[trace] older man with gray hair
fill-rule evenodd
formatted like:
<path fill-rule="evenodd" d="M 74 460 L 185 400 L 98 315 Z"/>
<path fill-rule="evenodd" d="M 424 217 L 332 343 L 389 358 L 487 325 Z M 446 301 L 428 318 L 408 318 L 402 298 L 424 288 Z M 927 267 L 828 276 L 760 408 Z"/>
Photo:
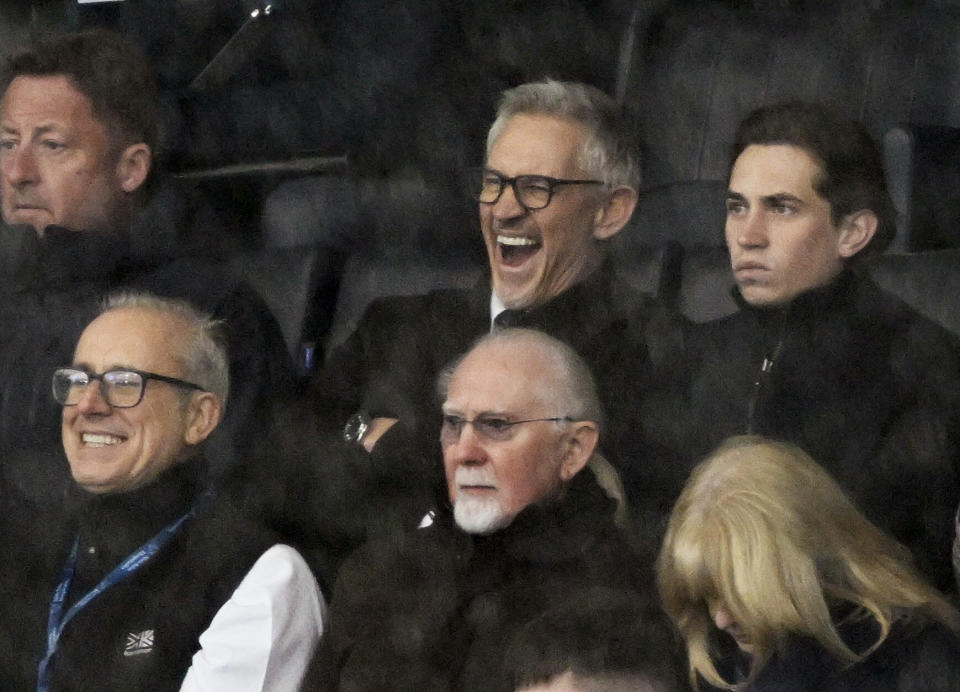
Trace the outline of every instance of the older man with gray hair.
<path fill-rule="evenodd" d="M 593 593 L 627 592 L 638 601 L 649 588 L 648 573 L 614 522 L 615 504 L 584 469 L 597 447 L 601 430 L 600 404 L 589 368 L 571 347 L 541 332 L 516 328 L 496 331 L 484 337 L 441 378 L 442 413 L 440 437 L 449 503 L 416 531 L 366 544 L 343 565 L 335 591 L 329 636 L 321 648 L 316 689 L 416 689 L 513 690 L 512 681 L 502 662 L 507 641 L 536 616 Z"/>

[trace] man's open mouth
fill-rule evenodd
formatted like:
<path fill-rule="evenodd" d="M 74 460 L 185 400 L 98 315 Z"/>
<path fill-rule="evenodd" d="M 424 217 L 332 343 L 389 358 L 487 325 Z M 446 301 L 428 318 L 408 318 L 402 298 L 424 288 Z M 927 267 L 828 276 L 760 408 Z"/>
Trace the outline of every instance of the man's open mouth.
<path fill-rule="evenodd" d="M 500 250 L 500 255 L 502 263 L 508 266 L 517 266 L 522 264 L 533 255 L 541 248 L 542 244 L 538 239 L 531 238 L 523 236 L 508 236 L 497 234 L 497 243 Z"/>

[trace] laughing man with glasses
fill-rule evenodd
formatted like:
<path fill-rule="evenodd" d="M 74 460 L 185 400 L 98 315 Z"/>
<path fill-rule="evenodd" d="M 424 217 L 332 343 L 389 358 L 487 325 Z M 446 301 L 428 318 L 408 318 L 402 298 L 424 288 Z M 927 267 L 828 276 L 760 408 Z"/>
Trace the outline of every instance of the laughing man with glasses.
<path fill-rule="evenodd" d="M 370 305 L 353 335 L 330 355 L 326 366 L 309 388 L 313 407 L 331 432 L 341 432 L 347 443 L 338 455 L 318 453 L 317 488 L 336 487 L 327 480 L 352 468 L 370 470 L 372 481 L 368 497 L 349 496 L 349 517 L 365 512 L 371 530 L 389 530 L 403 522 L 414 525 L 434 503 L 440 465 L 420 462 L 434 452 L 441 419 L 431 386 L 440 368 L 497 325 L 536 328 L 572 346 L 586 361 L 597 380 L 600 399 L 610 414 L 603 454 L 622 475 L 628 493 L 639 499 L 665 484 L 649 480 L 651 470 L 672 468 L 672 462 L 658 460 L 663 447 L 654 443 L 645 411 L 658 409 L 645 403 L 671 370 L 654 360 L 654 354 L 675 354 L 676 321 L 656 299 L 634 287 L 633 278 L 615 269 L 608 242 L 625 228 L 637 202 L 639 183 L 639 152 L 615 102 L 598 89 L 584 84 L 550 80 L 524 84 L 504 92 L 488 136 L 483 166 L 469 173 L 468 188 L 477 205 L 480 230 L 490 271 L 471 288 L 439 290 L 426 295 L 381 298 Z M 331 496 L 318 505 L 321 514 L 343 498 Z M 463 434 L 477 432 L 475 417 L 457 414 L 475 421 Z M 569 413 L 549 410 L 550 417 Z"/>
<path fill-rule="evenodd" d="M 496 331 L 484 337 L 439 380 L 444 422 L 440 438 L 449 499 L 454 515 L 439 514 L 431 524 L 401 537 L 371 542 L 350 557 L 341 570 L 331 613 L 331 629 L 322 644 L 318 668 L 323 678 L 310 681 L 312 689 L 403 689 L 498 690 L 515 689 L 504 662 L 504 653 L 521 631 L 548 613 L 557 613 L 591 594 L 625 594 L 625 603 L 644 603 L 647 572 L 614 522 L 615 505 L 585 468 L 597 448 L 602 426 L 601 405 L 587 364 L 567 345 L 536 330 L 511 328 Z M 592 624 L 602 628 L 611 615 L 602 612 Z M 579 646 L 575 641 L 557 642 L 560 651 Z"/>

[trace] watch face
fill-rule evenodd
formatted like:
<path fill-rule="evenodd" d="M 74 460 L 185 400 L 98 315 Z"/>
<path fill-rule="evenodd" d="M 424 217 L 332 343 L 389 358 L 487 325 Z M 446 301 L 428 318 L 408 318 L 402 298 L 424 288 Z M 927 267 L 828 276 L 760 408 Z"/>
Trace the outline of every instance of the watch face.
<path fill-rule="evenodd" d="M 348 442 L 360 442 L 365 434 L 369 427 L 370 421 L 369 417 L 363 413 L 356 413 L 349 418 L 345 426 L 343 433 L 344 440 Z"/>

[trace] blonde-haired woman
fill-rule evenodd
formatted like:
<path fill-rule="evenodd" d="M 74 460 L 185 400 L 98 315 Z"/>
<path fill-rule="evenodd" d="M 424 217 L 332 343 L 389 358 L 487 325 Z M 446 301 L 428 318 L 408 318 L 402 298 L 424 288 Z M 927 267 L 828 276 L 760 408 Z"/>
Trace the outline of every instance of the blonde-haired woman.
<path fill-rule="evenodd" d="M 905 548 L 871 524 L 820 466 L 796 446 L 746 435 L 729 439 L 694 470 L 673 511 L 658 563 L 658 583 L 664 607 L 686 640 L 692 682 L 724 689 L 781 690 L 960 690 L 960 616 L 947 599 L 918 575 Z"/>

